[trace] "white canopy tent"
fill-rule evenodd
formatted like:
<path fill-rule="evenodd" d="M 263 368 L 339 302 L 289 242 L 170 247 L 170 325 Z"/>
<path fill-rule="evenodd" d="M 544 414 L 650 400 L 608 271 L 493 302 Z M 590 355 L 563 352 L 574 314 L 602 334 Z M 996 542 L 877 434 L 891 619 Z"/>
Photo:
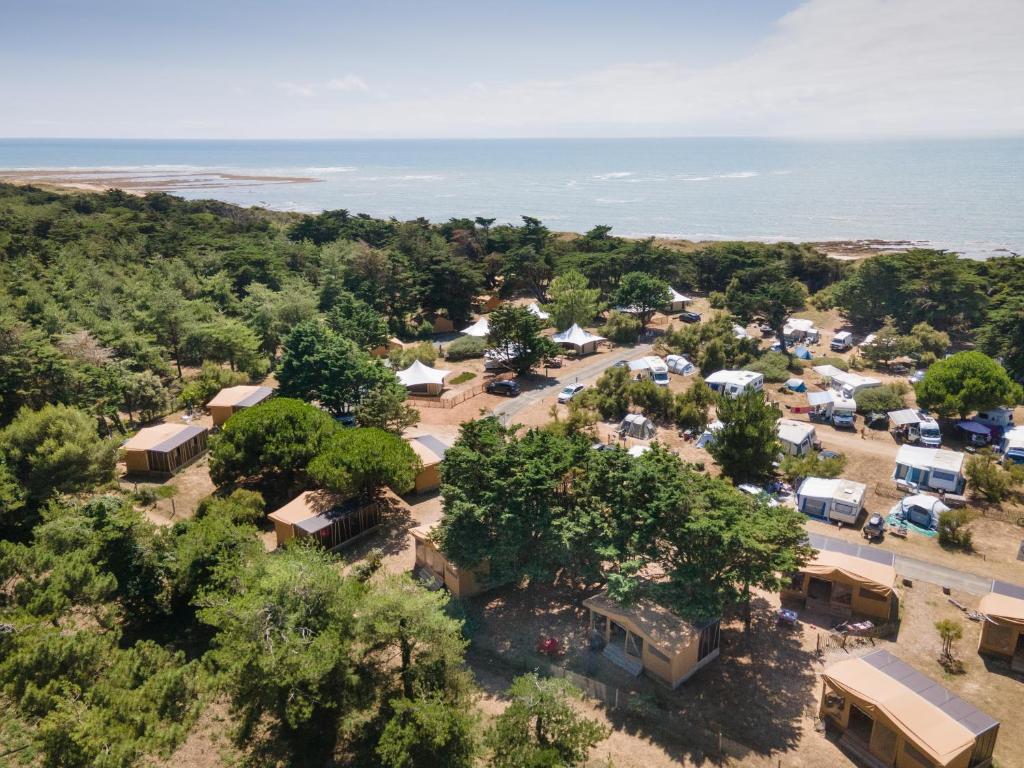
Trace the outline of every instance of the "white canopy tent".
<path fill-rule="evenodd" d="M 685 307 L 692 299 L 678 292 L 674 288 L 670 287 L 670 298 L 666 308 L 669 311 L 682 311 Z"/>
<path fill-rule="evenodd" d="M 397 379 L 409 390 L 421 390 L 428 394 L 440 394 L 444 384 L 444 378 L 450 374 L 451 370 L 436 369 L 428 366 L 416 359 L 408 368 L 397 372 Z"/>
<path fill-rule="evenodd" d="M 573 347 L 581 354 L 585 354 L 596 351 L 596 347 L 598 343 L 605 340 L 604 337 L 590 333 L 582 328 L 577 324 L 573 324 L 570 328 L 564 331 L 557 333 L 552 336 L 552 340 L 556 343 L 564 347 Z"/>
<path fill-rule="evenodd" d="M 534 302 L 527 305 L 527 310 L 532 314 L 542 320 L 547 320 L 550 318 L 550 314 L 542 310 L 536 302 Z"/>
<path fill-rule="evenodd" d="M 484 338 L 489 335 L 489 322 L 486 317 L 482 317 L 474 323 L 461 331 L 462 334 L 470 336 Z"/>

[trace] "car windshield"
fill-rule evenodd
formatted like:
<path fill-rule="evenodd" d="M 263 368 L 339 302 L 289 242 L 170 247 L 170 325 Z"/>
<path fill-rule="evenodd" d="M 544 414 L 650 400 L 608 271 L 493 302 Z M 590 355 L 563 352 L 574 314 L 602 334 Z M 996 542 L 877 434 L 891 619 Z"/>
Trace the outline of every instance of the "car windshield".
<path fill-rule="evenodd" d="M 566 395 L 574 393 L 575 389 L 573 386 L 566 386 L 561 392 L 561 394 L 566 394 Z"/>
<path fill-rule="evenodd" d="M 920 432 L 921 436 L 934 437 L 939 436 L 940 432 L 938 427 L 934 425 L 922 425 Z"/>

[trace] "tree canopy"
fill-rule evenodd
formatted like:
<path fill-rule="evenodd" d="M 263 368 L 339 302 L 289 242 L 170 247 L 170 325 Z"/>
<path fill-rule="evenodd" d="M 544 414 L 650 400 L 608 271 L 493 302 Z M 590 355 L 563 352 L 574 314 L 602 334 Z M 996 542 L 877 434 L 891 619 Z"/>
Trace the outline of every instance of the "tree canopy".
<path fill-rule="evenodd" d="M 917 401 L 921 407 L 947 418 L 956 415 L 964 418 L 973 412 L 1001 406 L 1014 406 L 1022 400 L 1021 387 L 1012 381 L 1006 371 L 999 363 L 980 352 L 970 351 L 957 353 L 932 365 L 927 371 L 923 379 L 916 385 Z"/>

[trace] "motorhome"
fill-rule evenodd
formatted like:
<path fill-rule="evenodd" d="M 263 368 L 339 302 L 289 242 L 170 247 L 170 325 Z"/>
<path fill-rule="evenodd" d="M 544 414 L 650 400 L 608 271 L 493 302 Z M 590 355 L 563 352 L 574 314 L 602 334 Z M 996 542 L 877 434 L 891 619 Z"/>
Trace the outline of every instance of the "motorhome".
<path fill-rule="evenodd" d="M 760 373 L 750 371 L 722 370 L 711 374 L 705 379 L 705 383 L 715 392 L 734 398 L 751 391 L 763 391 L 764 376 Z"/>
<path fill-rule="evenodd" d="M 1002 407 L 979 412 L 971 420 L 989 427 L 994 442 L 998 441 L 1001 436 L 1015 428 L 1014 417 L 1014 409 Z"/>
<path fill-rule="evenodd" d="M 942 442 L 942 435 L 938 423 L 928 415 L 922 413 L 922 418 L 918 425 L 919 439 L 920 445 L 930 448 L 937 448 L 941 446 Z"/>
<path fill-rule="evenodd" d="M 830 343 L 830 347 L 832 351 L 842 352 L 852 348 L 853 344 L 853 338 L 852 333 L 846 331 L 842 331 L 835 334 Z"/>
<path fill-rule="evenodd" d="M 847 398 L 854 398 L 857 393 L 865 389 L 881 386 L 881 380 L 871 377 L 862 376 L 858 374 L 844 371 L 832 365 L 819 365 L 812 368 L 814 372 L 828 380 L 830 387 L 840 393 Z"/>
<path fill-rule="evenodd" d="M 631 375 L 638 381 L 649 379 L 659 386 L 667 387 L 669 383 L 669 369 L 665 362 L 658 356 L 646 356 L 629 362 L 628 367 Z"/>
<path fill-rule="evenodd" d="M 842 429 L 854 429 L 855 425 L 857 406 L 855 399 L 835 395 L 833 399 L 831 420 L 834 427 Z"/>

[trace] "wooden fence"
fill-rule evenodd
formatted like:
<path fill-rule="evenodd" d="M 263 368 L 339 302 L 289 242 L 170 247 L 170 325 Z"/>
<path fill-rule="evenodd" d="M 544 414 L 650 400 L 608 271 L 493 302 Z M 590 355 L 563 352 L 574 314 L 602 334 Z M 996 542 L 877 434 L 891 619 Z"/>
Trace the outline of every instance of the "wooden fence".
<path fill-rule="evenodd" d="M 450 409 L 480 394 L 484 393 L 488 384 L 494 381 L 513 379 L 515 374 L 511 372 L 504 372 L 490 377 L 485 380 L 472 386 L 466 387 L 450 392 L 444 393 L 436 397 L 417 395 L 411 395 L 407 396 L 407 402 L 415 407 L 436 408 Z"/>

